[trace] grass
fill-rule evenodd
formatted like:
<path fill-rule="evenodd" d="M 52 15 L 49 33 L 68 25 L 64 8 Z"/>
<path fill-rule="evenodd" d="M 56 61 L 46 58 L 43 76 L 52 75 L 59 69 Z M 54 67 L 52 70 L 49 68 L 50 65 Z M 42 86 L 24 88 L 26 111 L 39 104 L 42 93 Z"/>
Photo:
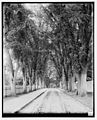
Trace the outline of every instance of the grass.
<path fill-rule="evenodd" d="M 88 107 L 93 110 L 93 93 L 91 92 L 87 92 L 87 95 L 82 97 L 78 95 L 76 95 L 76 92 L 64 92 L 66 93 L 72 97 L 80 102 Z"/>

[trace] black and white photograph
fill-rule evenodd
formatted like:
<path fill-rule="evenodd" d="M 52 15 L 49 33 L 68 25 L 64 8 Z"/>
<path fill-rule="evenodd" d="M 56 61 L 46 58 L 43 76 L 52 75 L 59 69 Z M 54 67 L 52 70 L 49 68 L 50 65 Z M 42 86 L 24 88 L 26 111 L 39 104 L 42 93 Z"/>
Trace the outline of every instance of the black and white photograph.
<path fill-rule="evenodd" d="M 86 117 L 95 117 L 95 88 L 94 65 L 94 6 L 94 2 L 45 2 L 1 2 L 2 20 L 2 76 L 2 117 L 51 117 Z"/>

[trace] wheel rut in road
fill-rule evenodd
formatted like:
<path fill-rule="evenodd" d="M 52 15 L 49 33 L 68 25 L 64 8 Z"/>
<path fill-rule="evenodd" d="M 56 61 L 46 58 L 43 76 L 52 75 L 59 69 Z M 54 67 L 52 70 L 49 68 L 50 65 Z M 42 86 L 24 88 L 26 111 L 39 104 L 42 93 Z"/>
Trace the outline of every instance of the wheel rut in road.
<path fill-rule="evenodd" d="M 25 111 L 34 101 L 42 96 L 46 91 L 46 90 L 43 92 L 35 98 L 33 99 L 22 107 L 18 110 L 14 113 L 22 113 L 22 111 Z"/>
<path fill-rule="evenodd" d="M 60 103 L 62 103 L 60 98 L 59 93 L 58 91 L 49 91 L 43 101 L 41 105 L 36 112 L 42 113 L 40 112 L 45 113 L 65 113 L 66 111 L 64 107 L 63 109 L 63 105 Z"/>

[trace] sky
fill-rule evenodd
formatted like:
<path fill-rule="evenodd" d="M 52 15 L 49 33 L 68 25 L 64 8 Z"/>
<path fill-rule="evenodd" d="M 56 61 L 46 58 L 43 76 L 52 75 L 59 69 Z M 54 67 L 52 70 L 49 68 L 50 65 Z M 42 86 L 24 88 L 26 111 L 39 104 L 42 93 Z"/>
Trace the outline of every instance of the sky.
<path fill-rule="evenodd" d="M 50 4 L 46 3 L 45 4 L 41 3 L 39 3 L 35 4 L 37 3 L 32 3 L 28 4 L 30 3 L 27 3 L 23 4 L 24 8 L 29 10 L 33 12 L 32 13 L 36 14 L 35 15 L 34 18 L 31 14 L 29 17 L 30 19 L 34 20 L 35 23 L 38 27 L 39 23 L 43 24 L 42 23 L 44 24 L 43 26 L 45 31 L 47 27 L 45 27 L 45 24 L 42 22 L 44 22 L 44 18 L 41 18 L 45 16 L 41 16 L 44 14 L 40 14 L 43 12 L 41 8 L 42 6 L 45 7 L 46 7 Z M 49 30 L 51 29 L 50 27 Z M 39 18 L 39 16 L 40 16 L 40 17 Z"/>
<path fill-rule="evenodd" d="M 27 9 L 31 10 L 31 11 L 35 12 L 39 11 L 41 6 L 43 5 L 44 7 L 48 5 L 49 4 L 43 4 L 41 3 L 37 4 L 31 3 L 33 4 L 29 3 L 31 4 L 24 4 L 23 6 Z"/>

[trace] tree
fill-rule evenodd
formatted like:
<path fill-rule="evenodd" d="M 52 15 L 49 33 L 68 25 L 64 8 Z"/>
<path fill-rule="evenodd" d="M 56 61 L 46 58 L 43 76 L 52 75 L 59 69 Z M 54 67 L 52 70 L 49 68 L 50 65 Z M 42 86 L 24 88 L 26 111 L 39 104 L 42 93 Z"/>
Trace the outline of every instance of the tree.
<path fill-rule="evenodd" d="M 90 40 L 91 42 L 92 28 L 91 24 L 92 18 L 92 16 L 91 15 L 93 11 L 92 10 L 93 4 L 89 3 L 91 4 L 86 4 L 80 5 L 77 7 L 77 11 L 79 12 L 75 13 L 74 14 L 75 20 L 73 17 L 72 22 L 72 24 L 75 25 L 76 30 L 75 33 L 75 38 L 76 44 L 75 48 L 77 48 L 73 51 L 75 52 L 74 55 L 73 60 L 74 60 L 73 64 L 75 71 L 79 71 L 77 72 L 78 86 L 78 94 L 80 94 L 82 96 L 86 95 L 86 85 L 87 73 L 88 65 L 92 63 L 88 60 L 90 59 L 90 55 L 89 55 L 91 50 L 88 50 L 92 48 L 89 47 L 91 43 Z M 74 7 L 72 9 L 76 11 L 76 6 L 72 6 Z"/>
<path fill-rule="evenodd" d="M 89 3 L 90 4 L 72 4 L 74 5 L 69 4 L 65 5 L 66 4 L 52 4 L 47 7 L 46 12 L 50 21 L 51 21 L 54 27 L 53 30 L 54 30 L 52 34 L 54 35 L 53 39 L 54 43 L 58 43 L 59 44 L 55 44 L 57 49 L 56 49 L 60 55 L 61 60 L 60 64 L 61 63 L 64 69 L 64 72 L 67 83 L 67 87 L 68 85 L 68 76 L 70 69 L 73 71 L 72 74 L 74 77 L 76 72 L 78 76 L 77 77 L 79 82 L 78 83 L 79 87 L 78 88 L 78 94 L 82 95 L 86 94 L 86 75 L 89 62 L 88 60 L 90 55 L 89 50 L 89 44 L 91 44 L 90 40 L 91 38 L 92 31 L 91 27 L 92 13 L 93 4 Z M 79 75 L 79 79 L 78 77 Z M 56 41 L 58 42 L 55 42 Z M 68 87 L 67 88 L 68 90 Z"/>
<path fill-rule="evenodd" d="M 10 25 L 11 23 L 10 22 L 14 16 L 13 15 L 13 11 L 10 10 L 14 8 L 11 6 L 11 8 L 9 4 L 7 5 L 8 4 L 4 4 L 3 7 L 3 16 L 4 14 L 3 21 L 3 31 L 4 35 L 3 36 L 4 40 L 3 38 L 4 46 L 4 47 L 6 51 L 8 58 L 8 60 L 9 62 L 12 75 L 12 77 L 10 81 L 11 89 L 11 91 L 12 95 L 16 95 L 15 87 L 15 83 L 16 75 L 18 70 L 18 66 L 16 69 L 17 70 L 14 70 L 12 60 L 11 53 L 10 55 L 9 48 L 10 48 L 8 44 L 7 46 L 6 40 L 7 42 L 7 37 L 10 30 L 12 29 Z"/>
<path fill-rule="evenodd" d="M 8 44 L 7 46 L 11 49 L 12 49 L 13 54 L 14 58 L 15 59 L 19 62 L 23 63 L 23 66 L 26 58 L 25 57 L 25 52 L 24 54 L 25 50 L 24 49 L 25 47 L 27 51 L 27 48 L 29 48 L 29 45 L 28 47 L 25 45 L 26 43 L 25 33 L 26 33 L 25 29 L 24 29 L 26 25 L 26 22 L 28 18 L 29 11 L 25 10 L 22 5 L 18 4 L 9 4 L 5 3 L 7 4 L 3 4 L 3 8 L 4 12 L 3 10 L 4 20 L 3 19 L 4 23 L 3 22 L 4 29 L 4 35 L 5 39 L 4 40 L 6 44 Z M 15 81 L 16 77 L 15 72 L 17 73 L 18 70 L 14 71 L 12 68 L 12 76 L 13 76 L 11 84 L 12 88 L 11 86 L 13 94 L 15 95 Z M 23 57 L 24 59 L 22 59 Z M 12 63 L 11 61 L 10 63 Z M 10 57 L 10 54 L 9 55 Z"/>
<path fill-rule="evenodd" d="M 63 66 L 60 68 L 64 69 L 60 71 L 63 71 L 63 77 L 65 74 L 66 84 L 66 89 L 68 89 L 68 67 L 69 61 L 70 61 L 68 57 L 69 57 L 68 52 L 67 52 L 69 48 L 68 48 L 70 44 L 68 44 L 68 41 L 71 37 L 72 39 L 72 28 L 68 21 L 70 16 L 64 4 L 58 4 L 60 5 L 54 4 L 53 4 L 49 6 L 47 10 L 48 12 L 48 14 L 54 25 L 53 26 L 55 25 L 55 28 L 52 29 L 54 30 L 52 34 L 53 34 L 54 38 L 53 36 L 54 42 L 53 42 L 56 52 L 57 50 L 57 54 L 59 54 L 60 58 L 60 64 Z"/>

